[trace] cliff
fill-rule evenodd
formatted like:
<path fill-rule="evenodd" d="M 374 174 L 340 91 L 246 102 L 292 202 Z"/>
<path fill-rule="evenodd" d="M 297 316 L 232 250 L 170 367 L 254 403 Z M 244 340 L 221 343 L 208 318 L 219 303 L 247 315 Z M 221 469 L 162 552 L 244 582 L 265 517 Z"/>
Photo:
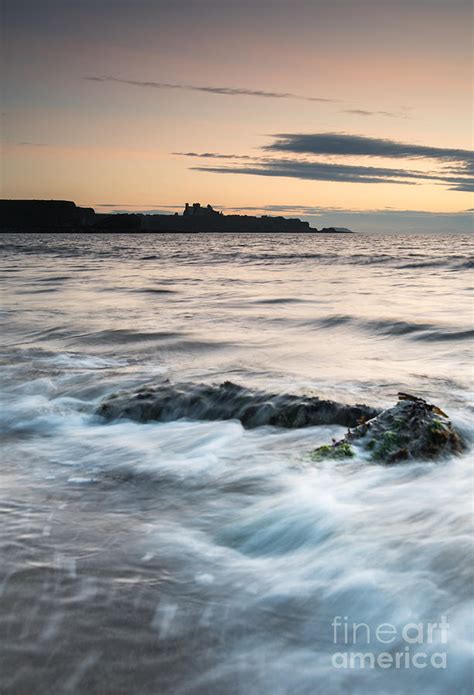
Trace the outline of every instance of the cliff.
<path fill-rule="evenodd" d="M 310 227 L 309 223 L 296 218 L 290 219 L 279 216 L 268 216 L 226 215 L 213 209 L 210 205 L 203 207 L 198 203 L 191 205 L 187 204 L 182 214 L 163 215 L 157 214 L 126 214 L 122 213 L 106 214 L 97 213 L 91 208 L 82 208 L 69 201 L 17 200 L 0 200 L 0 231 L 20 231 L 59 232 L 63 231 L 125 233 L 312 233 L 318 233 L 318 229 Z M 319 233 L 351 233 L 346 229 L 325 228 Z"/>
<path fill-rule="evenodd" d="M 95 211 L 91 208 L 83 208 L 76 206 L 74 202 L 69 201 L 45 200 L 0 200 L 0 229 L 16 231 L 32 230 L 43 231 L 57 231 L 81 229 L 88 227 L 94 223 Z"/>

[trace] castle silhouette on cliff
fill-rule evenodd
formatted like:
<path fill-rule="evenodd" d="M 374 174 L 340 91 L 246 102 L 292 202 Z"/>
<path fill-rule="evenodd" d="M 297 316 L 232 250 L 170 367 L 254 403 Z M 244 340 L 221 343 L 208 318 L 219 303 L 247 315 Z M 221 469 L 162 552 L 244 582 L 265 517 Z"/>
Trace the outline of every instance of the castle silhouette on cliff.
<path fill-rule="evenodd" d="M 308 222 L 296 218 L 290 219 L 280 216 L 268 216 L 228 215 L 213 209 L 209 204 L 204 207 L 199 203 L 186 203 L 182 214 L 111 213 L 96 213 L 93 208 L 83 208 L 70 201 L 40 200 L 0 200 L 0 230 L 6 231 L 73 232 L 91 232 L 170 233 L 334 233 L 350 233 L 349 229 L 329 227 L 319 230 L 312 228 Z"/>

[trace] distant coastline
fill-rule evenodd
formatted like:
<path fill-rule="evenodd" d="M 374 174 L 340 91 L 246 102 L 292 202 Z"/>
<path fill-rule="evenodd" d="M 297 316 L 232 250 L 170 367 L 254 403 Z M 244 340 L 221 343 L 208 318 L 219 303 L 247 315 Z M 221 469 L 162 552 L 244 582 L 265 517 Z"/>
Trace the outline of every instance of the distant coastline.
<path fill-rule="evenodd" d="M 266 216 L 226 215 L 213 209 L 210 205 L 203 207 L 197 202 L 192 205 L 186 204 L 182 214 L 106 213 L 96 213 L 94 209 L 79 207 L 73 201 L 50 200 L 0 200 L 0 231 L 5 232 L 133 233 L 300 233 L 323 234 L 349 234 L 354 232 L 345 228 L 330 227 L 318 229 L 311 227 L 309 223 L 296 218 L 287 218 L 279 216 Z"/>

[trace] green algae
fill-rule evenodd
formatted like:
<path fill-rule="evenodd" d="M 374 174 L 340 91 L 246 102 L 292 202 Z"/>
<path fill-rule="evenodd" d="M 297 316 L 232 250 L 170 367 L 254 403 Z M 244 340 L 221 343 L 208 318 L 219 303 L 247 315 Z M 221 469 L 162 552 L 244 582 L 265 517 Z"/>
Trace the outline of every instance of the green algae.
<path fill-rule="evenodd" d="M 456 431 L 446 415 L 439 407 L 429 403 L 418 397 L 401 394 L 398 403 L 393 407 L 385 410 L 369 421 L 365 421 L 347 432 L 343 439 L 330 445 L 322 446 L 315 450 L 312 455 L 313 460 L 319 461 L 325 459 L 342 459 L 354 455 L 350 445 L 356 442 L 360 444 L 361 448 L 370 453 L 371 461 L 379 463 L 392 464 L 409 460 L 437 460 L 465 451 L 466 445 L 460 433 Z"/>
<path fill-rule="evenodd" d="M 321 461 L 327 459 L 340 460 L 353 457 L 354 453 L 351 446 L 348 442 L 343 441 L 330 445 L 324 445 L 317 448 L 311 454 L 312 461 Z"/>

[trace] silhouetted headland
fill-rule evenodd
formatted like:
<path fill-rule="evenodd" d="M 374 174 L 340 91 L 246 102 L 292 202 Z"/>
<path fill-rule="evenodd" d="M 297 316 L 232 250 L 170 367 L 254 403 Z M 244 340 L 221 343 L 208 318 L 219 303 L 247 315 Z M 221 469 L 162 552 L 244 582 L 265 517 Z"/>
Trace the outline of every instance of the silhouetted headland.
<path fill-rule="evenodd" d="M 172 214 L 114 213 L 110 214 L 96 213 L 93 208 L 83 208 L 70 201 L 44 200 L 0 200 L 0 231 L 71 232 L 142 233 L 353 233 L 345 228 L 330 227 L 319 230 L 310 226 L 308 222 L 295 218 L 290 219 L 279 216 L 266 216 L 226 215 L 213 209 L 210 205 L 203 207 L 197 202 L 192 205 L 186 204 L 182 214 Z"/>

